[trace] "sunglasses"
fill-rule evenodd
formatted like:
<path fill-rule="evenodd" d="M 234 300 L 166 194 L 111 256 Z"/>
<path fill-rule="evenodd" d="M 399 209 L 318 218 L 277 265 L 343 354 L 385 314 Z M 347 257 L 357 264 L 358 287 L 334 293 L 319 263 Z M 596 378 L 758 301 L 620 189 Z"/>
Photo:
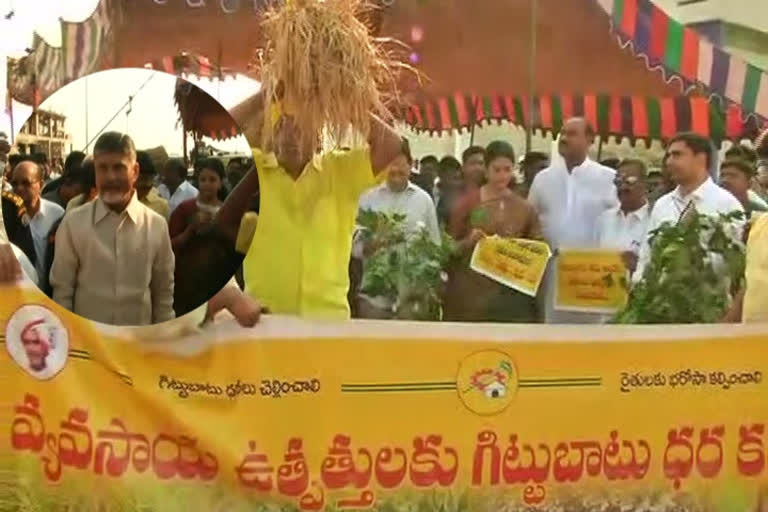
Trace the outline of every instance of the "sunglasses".
<path fill-rule="evenodd" d="M 625 178 L 618 177 L 614 179 L 614 186 L 619 187 L 624 185 L 631 186 L 635 185 L 640 182 L 639 178 L 634 176 L 624 177 Z"/>

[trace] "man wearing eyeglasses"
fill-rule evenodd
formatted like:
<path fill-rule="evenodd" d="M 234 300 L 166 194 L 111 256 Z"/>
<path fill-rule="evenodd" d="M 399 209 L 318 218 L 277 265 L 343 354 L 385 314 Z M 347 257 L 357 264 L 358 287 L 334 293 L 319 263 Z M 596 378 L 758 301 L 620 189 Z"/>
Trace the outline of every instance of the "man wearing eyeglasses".
<path fill-rule="evenodd" d="M 604 212 L 598 220 L 598 230 L 597 237 L 601 248 L 621 251 L 626 265 L 630 272 L 634 272 L 637 267 L 639 250 L 646 236 L 647 229 L 650 213 L 648 201 L 647 178 L 647 170 L 645 165 L 641 160 L 627 159 L 620 163 L 614 183 L 617 190 L 617 195 L 620 205 Z"/>
<path fill-rule="evenodd" d="M 60 206 L 41 197 L 43 182 L 42 170 L 38 164 L 33 161 L 23 161 L 14 168 L 11 182 L 14 192 L 24 200 L 24 204 L 29 218 L 29 226 L 31 230 L 35 251 L 35 266 L 38 274 L 39 284 L 44 290 L 47 285 L 48 280 L 45 274 L 45 264 L 49 247 L 49 241 L 48 236 L 53 226 L 64 214 L 64 209 Z"/>

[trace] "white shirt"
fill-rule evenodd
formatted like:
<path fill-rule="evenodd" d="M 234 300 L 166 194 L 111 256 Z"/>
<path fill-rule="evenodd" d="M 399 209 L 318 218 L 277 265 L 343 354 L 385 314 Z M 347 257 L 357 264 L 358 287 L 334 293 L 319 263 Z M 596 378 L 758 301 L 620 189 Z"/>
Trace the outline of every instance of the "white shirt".
<path fill-rule="evenodd" d="M 580 165 L 575 167 L 569 173 L 563 158 L 556 158 L 550 166 L 536 175 L 530 189 L 528 199 L 538 214 L 545 238 L 553 250 L 561 248 L 598 248 L 597 226 L 599 217 L 606 211 L 618 205 L 616 190 L 614 183 L 615 171 L 588 158 Z M 599 315 L 555 310 L 556 288 L 556 257 L 550 260 L 544 283 L 541 299 L 544 303 L 544 321 L 550 324 L 572 324 L 601 323 L 603 317 Z"/>
<path fill-rule="evenodd" d="M 650 216 L 650 208 L 647 203 L 639 209 L 627 214 L 619 207 L 605 211 L 598 219 L 598 231 L 597 235 L 599 247 L 602 248 L 623 251 L 630 251 L 638 253 L 646 237 L 648 224 Z"/>
<path fill-rule="evenodd" d="M 438 224 L 435 205 L 429 195 L 419 187 L 409 182 L 405 190 L 401 192 L 393 192 L 385 183 L 370 190 L 361 197 L 359 204 L 360 211 L 369 210 L 389 214 L 402 214 L 406 216 L 406 229 L 411 233 L 417 233 L 420 229 L 425 228 L 434 242 L 438 244 L 442 241 Z M 361 237 L 356 233 L 353 248 L 353 256 L 359 259 L 363 259 L 363 245 Z M 368 297 L 370 302 L 380 308 L 385 308 L 391 305 L 382 297 Z"/>
<path fill-rule="evenodd" d="M 648 233 L 641 248 L 637 272 L 633 276 L 633 281 L 640 281 L 645 267 L 650 261 L 651 254 L 650 241 L 650 233 L 666 223 L 676 224 L 680 219 L 687 206 L 691 201 L 698 214 L 716 217 L 720 215 L 744 210 L 740 202 L 729 192 L 715 184 L 709 177 L 701 186 L 689 195 L 683 196 L 679 187 L 658 199 L 654 205 L 648 224 Z M 733 222 L 729 235 L 736 241 L 742 243 L 744 220 Z"/>
<path fill-rule="evenodd" d="M 580 248 L 594 248 L 598 246 L 596 235 L 597 220 L 602 213 L 618 204 L 614 181 L 616 172 L 587 158 L 582 164 L 576 167 L 569 173 L 564 162 L 558 161 L 536 175 L 529 192 L 529 200 L 539 216 L 545 238 L 554 250 L 561 247 Z"/>
<path fill-rule="evenodd" d="M 191 184 L 185 180 L 177 188 L 173 194 L 171 194 L 168 188 L 165 184 L 161 184 L 158 188 L 158 193 L 162 198 L 167 200 L 169 204 L 169 215 L 183 202 L 187 200 L 197 198 L 199 193 L 199 191 Z"/>
<path fill-rule="evenodd" d="M 39 276 L 44 278 L 47 258 L 47 251 L 49 246 L 48 237 L 53 226 L 64 214 L 64 209 L 57 204 L 41 197 L 39 211 L 33 216 L 31 216 L 29 224 L 33 240 L 36 257 L 36 269 Z"/>
<path fill-rule="evenodd" d="M 401 192 L 393 192 L 386 183 L 378 186 L 363 194 L 359 203 L 359 210 L 371 210 L 388 214 L 402 214 L 406 216 L 407 229 L 411 232 L 418 232 L 422 227 L 426 228 L 434 243 L 439 244 L 441 240 L 440 230 L 438 224 L 435 206 L 430 196 L 419 187 L 409 182 L 405 190 Z"/>

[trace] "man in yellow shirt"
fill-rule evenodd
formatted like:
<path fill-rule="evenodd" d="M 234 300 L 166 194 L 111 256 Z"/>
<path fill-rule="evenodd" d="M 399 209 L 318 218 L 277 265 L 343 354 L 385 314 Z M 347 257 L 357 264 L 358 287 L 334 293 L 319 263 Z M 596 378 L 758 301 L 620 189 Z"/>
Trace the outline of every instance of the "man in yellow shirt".
<path fill-rule="evenodd" d="M 136 184 L 136 188 L 139 201 L 160 215 L 168 221 L 170 216 L 170 211 L 168 202 L 160 196 L 157 189 L 154 185 L 154 181 L 158 174 L 149 153 L 145 151 L 137 151 L 137 160 L 139 164 L 139 177 Z"/>
<path fill-rule="evenodd" d="M 254 194 L 259 189 L 261 201 L 257 227 L 243 264 L 246 292 L 264 304 L 272 313 L 331 319 L 348 319 L 350 315 L 347 293 L 349 286 L 348 268 L 359 198 L 362 193 L 374 185 L 376 178 L 402 151 L 401 137 L 375 116 L 366 148 L 332 151 L 314 155 L 308 146 L 302 147 L 293 115 L 279 113 L 274 120 L 274 142 L 270 152 L 253 149 L 256 172 L 252 170 L 242 179 L 220 211 L 217 224 L 234 244 L 237 237 L 237 228 Z M 261 125 L 263 118 L 263 97 L 257 95 L 234 109 L 233 116 L 244 131 Z"/>

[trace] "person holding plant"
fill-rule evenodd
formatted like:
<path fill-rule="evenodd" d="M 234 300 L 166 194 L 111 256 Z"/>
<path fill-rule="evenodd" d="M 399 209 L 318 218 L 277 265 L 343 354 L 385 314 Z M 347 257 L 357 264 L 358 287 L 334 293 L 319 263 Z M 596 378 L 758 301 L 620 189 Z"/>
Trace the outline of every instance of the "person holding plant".
<path fill-rule="evenodd" d="M 710 175 L 710 170 L 714 149 L 709 139 L 694 133 L 680 133 L 669 141 L 666 159 L 666 166 L 672 179 L 677 185 L 674 190 L 658 199 L 652 210 L 648 228 L 648 235 L 641 248 L 638 268 L 632 279 L 636 282 L 642 279 L 644 270 L 650 261 L 651 253 L 650 238 L 655 230 L 668 223 L 675 224 L 681 222 L 688 213 L 696 213 L 712 217 L 735 212 L 744 212 L 742 205 L 732 194 L 715 184 Z M 733 221 L 729 227 L 731 237 L 736 241 L 742 242 L 744 219 Z"/>
<path fill-rule="evenodd" d="M 404 138 L 402 153 L 388 167 L 385 183 L 374 188 L 365 193 L 360 200 L 360 216 L 364 216 L 369 212 L 403 216 L 404 240 L 400 241 L 381 240 L 380 233 L 375 232 L 366 234 L 358 231 L 353 249 L 353 256 L 365 263 L 368 256 L 381 249 L 401 252 L 412 239 L 425 231 L 431 241 L 436 245 L 441 245 L 441 236 L 438 224 L 435 206 L 430 196 L 418 186 L 409 181 L 409 177 L 412 160 L 408 143 Z M 363 291 L 358 298 L 358 317 L 363 318 L 389 318 L 393 312 L 391 300 L 384 296 L 371 296 Z"/>
<path fill-rule="evenodd" d="M 537 214 L 529 204 L 509 187 L 514 175 L 515 161 L 514 149 L 508 142 L 494 141 L 485 150 L 485 184 L 477 188 L 470 188 L 459 201 L 452 215 L 449 232 L 458 242 L 458 253 L 450 270 L 445 302 L 445 319 L 449 321 L 522 323 L 535 322 L 538 317 L 535 299 L 498 283 L 470 269 L 471 257 L 477 243 L 487 236 L 539 240 L 543 238 Z"/>

